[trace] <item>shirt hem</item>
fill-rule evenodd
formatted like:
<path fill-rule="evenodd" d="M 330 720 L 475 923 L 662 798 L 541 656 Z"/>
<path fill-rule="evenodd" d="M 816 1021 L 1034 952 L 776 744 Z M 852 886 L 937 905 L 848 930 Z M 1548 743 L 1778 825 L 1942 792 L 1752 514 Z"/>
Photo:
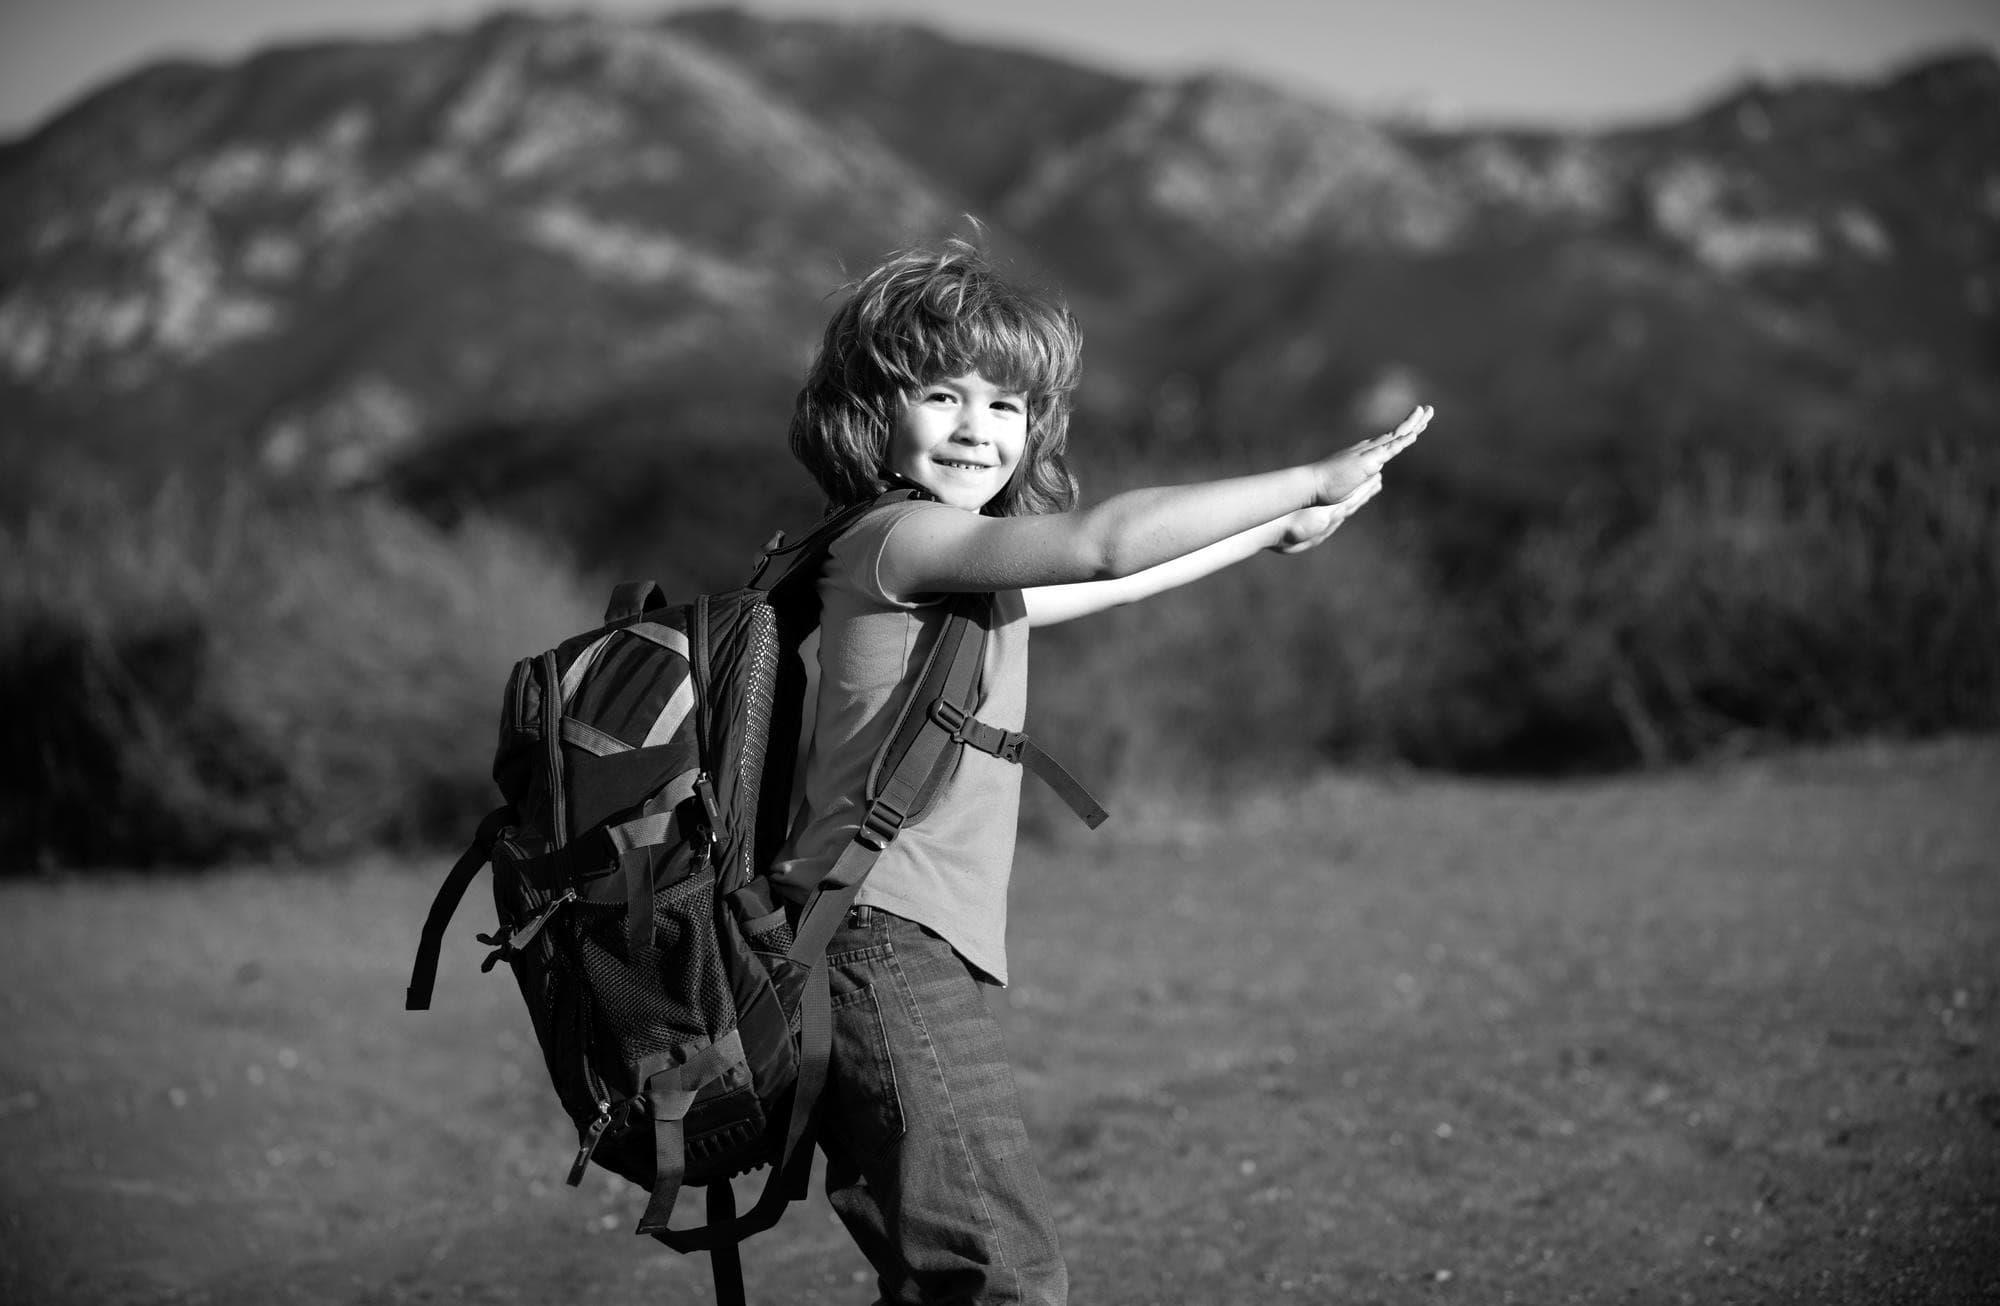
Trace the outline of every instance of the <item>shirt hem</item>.
<path fill-rule="evenodd" d="M 1001 988 L 1009 986 L 1004 956 L 997 958 L 997 964 L 990 964 L 965 947 L 957 931 L 947 923 L 936 918 L 922 903 L 901 897 L 893 892 L 875 891 L 865 881 L 856 898 L 856 904 L 884 910 L 931 929 L 946 941 L 957 955 L 969 966 L 980 981 Z"/>

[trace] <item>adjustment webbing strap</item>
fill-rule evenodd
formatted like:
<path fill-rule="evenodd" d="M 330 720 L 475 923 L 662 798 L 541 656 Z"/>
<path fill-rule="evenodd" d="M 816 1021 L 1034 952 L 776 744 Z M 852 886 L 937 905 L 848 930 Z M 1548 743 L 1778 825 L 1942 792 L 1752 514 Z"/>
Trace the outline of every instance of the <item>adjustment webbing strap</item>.
<path fill-rule="evenodd" d="M 689 642 L 684 632 L 657 622 L 639 622 L 623 628 L 626 634 L 644 639 L 675 653 L 683 659 L 690 659 Z"/>
<path fill-rule="evenodd" d="M 601 653 L 606 648 L 615 632 L 608 632 L 595 639 L 582 649 L 560 677 L 560 702 L 565 708 L 575 696 L 583 680 Z"/>
<path fill-rule="evenodd" d="M 784 1149 L 774 1169 L 772 1184 L 776 1190 L 779 1173 L 790 1172 L 792 1180 L 782 1191 L 792 1200 L 805 1198 L 809 1175 L 810 1145 L 807 1140 L 814 1110 L 828 1077 L 833 1032 L 830 999 L 830 972 L 823 953 L 808 975 L 801 997 L 801 1029 L 798 1071 Z M 795 1167 L 794 1160 L 804 1157 L 805 1167 Z M 782 1201 L 775 1192 L 770 1200 Z"/>
<path fill-rule="evenodd" d="M 565 715 L 560 721 L 560 737 L 563 743 L 577 747 L 595 756 L 611 756 L 619 753 L 632 751 L 633 746 L 577 718 Z"/>
<path fill-rule="evenodd" d="M 1031 739 L 1023 739 L 1019 763 L 1051 788 L 1089 828 L 1095 829 L 1108 818 L 1108 812 L 1094 796 L 1055 759 L 1044 751 Z"/>
<path fill-rule="evenodd" d="M 685 1175 L 685 1118 L 702 1086 L 745 1058 L 740 1032 L 734 1030 L 675 1066 L 658 1065 L 670 1055 L 642 1060 L 637 1067 L 653 1126 L 656 1171 L 651 1196 L 635 1232 L 652 1233 L 666 1229 Z"/>
<path fill-rule="evenodd" d="M 1108 813 L 1079 781 L 1024 733 L 993 726 L 968 715 L 952 701 L 940 699 L 931 705 L 929 716 L 948 732 L 953 742 L 961 742 L 1008 762 L 1019 764 L 1042 780 L 1091 828 L 1095 828 L 1107 818 Z"/>
<path fill-rule="evenodd" d="M 736 1240 L 773 1225 L 788 1203 L 806 1195 L 811 1163 L 810 1126 L 827 1077 L 831 1054 L 832 1024 L 827 945 L 852 904 L 883 845 L 871 845 L 858 834 L 843 850 L 802 911 L 787 956 L 792 963 L 808 968 L 800 1000 L 800 1032 L 797 1071 L 784 1144 L 756 1207 L 732 1228 L 710 1227 L 680 1232 L 661 1228 L 654 1235 L 677 1251 L 712 1250 L 725 1239 Z M 927 772 L 946 743 L 941 730 L 924 730 L 929 747 L 913 749 L 896 764 L 891 782 L 903 780 L 920 767 Z M 893 840 L 901 819 L 887 826 L 887 838 Z"/>
<path fill-rule="evenodd" d="M 605 829 L 606 835 L 616 855 L 624 890 L 627 944 L 632 951 L 653 946 L 655 935 L 653 903 L 659 863 L 672 845 L 683 835 L 685 828 L 677 806 L 670 810 L 651 813 Z M 663 792 L 663 801 L 683 801 L 694 792 L 694 773 L 689 772 L 670 783 Z M 685 795 L 678 792 L 685 785 Z"/>
<path fill-rule="evenodd" d="M 709 1250 L 718 1306 L 747 1306 L 738 1239 L 719 1242 Z M 707 1222 L 710 1227 L 729 1228 L 736 1222 L 736 1205 L 733 1187 L 727 1177 L 710 1183 L 707 1190 Z"/>
<path fill-rule="evenodd" d="M 642 743 L 642 747 L 653 747 L 665 744 L 672 740 L 694 707 L 695 687 L 692 673 L 682 680 L 656 717 Z"/>
<path fill-rule="evenodd" d="M 664 1228 L 670 1218 L 685 1176 L 685 1142 L 684 1119 L 696 1095 L 696 1090 L 682 1087 L 676 1071 L 659 1078 L 673 1080 L 671 1086 L 651 1087 L 647 1095 L 652 1121 L 655 1162 L 655 1181 L 646 1207 L 635 1229 L 635 1233 L 651 1233 L 657 1228 Z"/>
<path fill-rule="evenodd" d="M 659 858 L 663 850 L 660 845 L 652 844 L 621 853 L 618 858 L 625 895 L 626 941 L 629 955 L 634 956 L 642 949 L 652 948 L 656 939 L 653 903 Z"/>
<path fill-rule="evenodd" d="M 524 879 L 545 893 L 558 894 L 570 887 L 577 888 L 581 897 L 589 902 L 616 903 L 624 901 L 622 884 L 614 895 L 595 882 L 602 882 L 619 866 L 605 839 L 598 833 L 553 851 L 516 861 L 515 868 Z"/>
<path fill-rule="evenodd" d="M 444 932 L 471 881 L 490 858 L 492 849 L 502 830 L 515 820 L 512 806 L 504 806 L 491 811 L 482 819 L 471 842 L 449 871 L 437 891 L 423 927 L 406 994 L 406 1010 L 425 1010 L 429 1008 Z"/>
<path fill-rule="evenodd" d="M 637 905 L 640 919 L 651 920 L 650 895 L 658 889 L 655 860 L 694 835 L 678 810 L 649 814 L 618 826 L 604 827 L 565 847 L 514 862 L 516 872 L 547 895 L 556 895 L 573 888 L 583 901 L 605 905 Z"/>
<path fill-rule="evenodd" d="M 849 842 L 806 902 L 794 927 L 794 940 L 787 954 L 789 960 L 802 965 L 812 965 L 823 956 L 833 934 L 853 904 L 861 886 L 881 850 L 871 847 L 857 834 L 856 839 Z"/>
<path fill-rule="evenodd" d="M 832 1023 L 827 968 L 822 963 L 809 973 L 801 1000 L 801 1049 L 784 1149 L 774 1161 L 759 1200 L 749 1213 L 720 1226 L 712 1219 L 706 1226 L 679 1230 L 664 1227 L 648 1230 L 656 1239 L 678 1252 L 712 1251 L 726 1243 L 734 1243 L 775 1226 L 789 1203 L 807 1196 L 812 1164 L 811 1124 L 814 1104 L 822 1092 L 830 1059 Z"/>

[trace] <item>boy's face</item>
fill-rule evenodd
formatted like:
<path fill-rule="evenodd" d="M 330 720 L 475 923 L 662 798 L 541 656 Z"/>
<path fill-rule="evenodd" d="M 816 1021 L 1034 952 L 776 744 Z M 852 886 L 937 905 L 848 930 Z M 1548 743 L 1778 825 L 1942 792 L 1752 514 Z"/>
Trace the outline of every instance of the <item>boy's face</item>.
<path fill-rule="evenodd" d="M 936 495 L 943 503 L 976 512 L 1005 488 L 1024 450 L 1029 433 L 1027 396 L 992 385 L 975 371 L 935 381 L 900 399 L 888 456 L 890 470 Z"/>

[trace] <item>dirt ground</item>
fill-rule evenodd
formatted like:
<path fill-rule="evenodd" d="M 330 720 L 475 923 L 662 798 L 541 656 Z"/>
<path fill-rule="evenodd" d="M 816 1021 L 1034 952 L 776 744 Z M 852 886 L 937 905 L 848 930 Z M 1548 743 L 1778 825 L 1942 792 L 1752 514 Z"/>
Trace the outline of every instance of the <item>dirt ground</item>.
<path fill-rule="evenodd" d="M 996 994 L 1063 1227 L 1079 1303 L 2000 1303 L 2000 740 L 1829 752 L 1658 777 L 1551 786 L 1338 777 L 1219 816 L 1129 808 L 1097 835 L 1060 833 L 1023 850 L 1011 929 L 1014 988 Z M 81 878 L 0 885 L 0 1301 L 38 1303 L 697 1302 L 711 1298 L 707 1266 L 631 1236 L 640 1194 L 600 1172 L 575 1191 L 561 1183 L 575 1141 L 541 1073 L 511 981 L 476 969 L 489 909 L 475 896 L 453 932 L 432 1013 L 400 1010 L 409 956 L 442 859 L 418 865 L 370 862 L 335 871 Z M 752 1303 L 869 1301 L 862 1262 L 818 1198 L 749 1246 Z"/>

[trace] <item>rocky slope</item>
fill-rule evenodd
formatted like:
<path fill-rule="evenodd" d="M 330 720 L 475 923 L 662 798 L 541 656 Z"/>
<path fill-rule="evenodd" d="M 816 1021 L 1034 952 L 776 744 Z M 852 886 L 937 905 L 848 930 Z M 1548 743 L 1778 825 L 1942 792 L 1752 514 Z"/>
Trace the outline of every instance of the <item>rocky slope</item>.
<path fill-rule="evenodd" d="M 16 486 L 56 471 L 239 467 L 288 484 L 396 483 L 420 499 L 479 499 L 549 520 L 604 554 L 624 547 L 593 500 L 709 499 L 701 486 L 764 468 L 830 288 L 884 249 L 980 217 L 997 247 L 1066 285 L 1090 333 L 1092 370 L 1080 432 L 1107 466 L 1136 451 L 1191 457 L 1218 444 L 1273 454 L 1383 419 L 1419 393 L 1450 413 L 1458 445 L 1418 469 L 1449 493 L 1534 497 L 1574 469 L 1688 440 L 1857 438 L 1993 428 L 2000 413 L 2000 64 L 1987 52 L 1946 55 L 1868 85 L 1748 86 L 1683 121 L 1612 133 L 1441 130 L 1362 117 L 1225 74 L 1148 82 L 899 25 L 774 20 L 712 9 L 655 20 L 506 17 L 420 36 L 275 48 L 233 65 L 154 65 L 105 88 L 0 151 L 0 400 L 12 415 L 0 447 Z"/>

